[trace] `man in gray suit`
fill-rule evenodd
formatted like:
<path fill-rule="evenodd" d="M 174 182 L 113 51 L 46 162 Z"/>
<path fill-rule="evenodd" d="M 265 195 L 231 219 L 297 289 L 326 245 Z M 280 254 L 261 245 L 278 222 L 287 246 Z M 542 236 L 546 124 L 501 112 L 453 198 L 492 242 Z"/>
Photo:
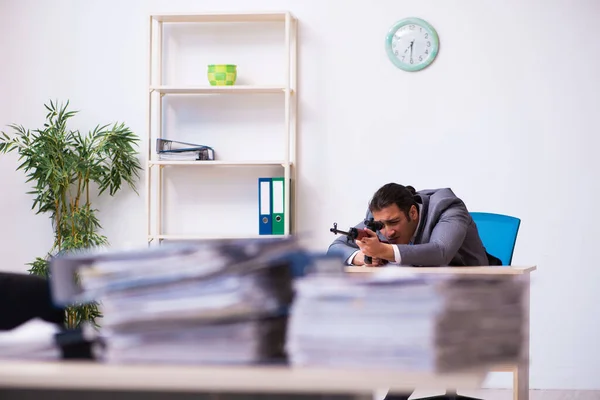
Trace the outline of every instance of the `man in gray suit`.
<path fill-rule="evenodd" d="M 372 263 L 368 266 L 380 266 L 386 264 L 413 266 L 479 266 L 490 265 L 491 259 L 497 265 L 499 260 L 487 253 L 478 234 L 477 228 L 464 203 L 449 188 L 426 190 L 415 192 L 414 188 L 393 183 L 389 183 L 380 188 L 371 199 L 366 216 L 382 223 L 384 227 L 378 232 L 367 230 L 369 236 L 357 241 L 348 242 L 346 236 L 340 236 L 329 246 L 328 254 L 340 255 L 348 265 L 364 265 L 364 256 L 372 257 Z M 385 400 L 407 400 L 411 394 L 389 394 Z M 355 226 L 365 230 L 364 221 Z"/>
<path fill-rule="evenodd" d="M 339 255 L 350 265 L 364 265 L 364 256 L 372 256 L 373 262 L 368 266 L 377 266 L 388 264 L 411 266 L 483 266 L 497 263 L 493 258 L 489 259 L 478 233 L 477 228 L 464 203 L 448 188 L 416 191 L 411 187 L 393 183 L 389 183 L 380 188 L 374 195 L 370 202 L 366 217 L 382 222 L 385 227 L 378 232 L 367 230 L 369 236 L 357 241 L 348 241 L 345 236 L 340 236 L 329 246 L 328 253 Z M 362 221 L 355 228 L 367 229 Z"/>

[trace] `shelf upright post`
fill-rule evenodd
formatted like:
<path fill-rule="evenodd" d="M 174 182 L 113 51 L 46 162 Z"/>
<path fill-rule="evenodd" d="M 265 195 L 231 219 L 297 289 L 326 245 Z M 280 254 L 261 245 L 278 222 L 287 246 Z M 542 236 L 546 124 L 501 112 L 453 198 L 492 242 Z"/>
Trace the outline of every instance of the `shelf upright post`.
<path fill-rule="evenodd" d="M 291 57 L 291 16 L 288 11 L 285 15 L 285 42 L 284 46 L 285 52 L 285 87 L 284 92 L 285 100 L 284 108 L 285 116 L 285 127 L 284 150 L 285 154 L 284 177 L 284 234 L 290 234 L 290 187 L 291 182 L 290 163 L 291 159 L 290 148 L 290 141 L 291 125 L 290 121 L 291 99 Z"/>
<path fill-rule="evenodd" d="M 149 16 L 149 47 L 148 51 L 149 63 L 148 80 L 149 84 L 148 89 L 148 109 L 147 132 L 146 137 L 148 141 L 147 145 L 146 160 L 146 174 L 145 178 L 146 182 L 146 213 L 147 237 L 148 243 L 152 241 L 151 207 L 152 183 L 152 179 L 151 148 L 152 126 L 152 102 L 153 90 L 151 89 L 153 85 L 153 44 L 154 32 L 153 28 L 154 24 L 154 20 L 153 16 Z"/>
<path fill-rule="evenodd" d="M 291 94 L 292 110 L 291 114 L 292 116 L 290 130 L 290 156 L 291 180 L 289 196 L 289 205 L 288 212 L 290 220 L 290 233 L 297 231 L 297 227 L 293 225 L 297 223 L 297 134 L 298 91 L 297 77 L 298 59 L 298 18 L 292 18 L 291 50 L 290 59 Z"/>
<path fill-rule="evenodd" d="M 162 214 L 163 190 L 163 166 L 159 164 L 158 168 L 157 197 L 157 201 L 155 209 L 156 214 L 157 234 L 159 236 L 163 234 L 163 229 L 162 225 L 163 221 Z M 159 86 L 163 86 L 163 25 L 164 25 L 163 21 L 159 21 L 157 54 L 158 58 L 158 64 L 157 68 L 158 72 L 157 77 Z M 158 97 L 157 128 L 157 138 L 163 138 L 163 100 L 164 94 L 160 93 Z"/>

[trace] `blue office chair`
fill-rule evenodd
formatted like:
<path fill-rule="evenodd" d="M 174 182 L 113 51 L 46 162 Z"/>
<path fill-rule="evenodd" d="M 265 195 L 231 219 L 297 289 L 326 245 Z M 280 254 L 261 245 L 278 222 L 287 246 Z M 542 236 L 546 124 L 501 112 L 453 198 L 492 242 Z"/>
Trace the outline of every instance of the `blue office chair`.
<path fill-rule="evenodd" d="M 503 265 L 507 266 L 511 265 L 514 250 L 521 220 L 518 218 L 506 215 L 481 212 L 471 212 L 471 215 L 477 227 L 483 243 L 488 253 L 500 259 Z"/>
<path fill-rule="evenodd" d="M 499 214 L 480 212 L 470 212 L 471 215 L 477 227 L 484 246 L 487 252 L 501 260 L 502 265 L 508 266 L 511 265 L 514 249 L 520 225 L 520 219 L 515 217 Z M 472 397 L 459 395 L 454 391 L 448 391 L 443 395 L 434 396 L 417 399 L 420 400 L 440 400 L 444 399 L 461 400 L 482 400 Z"/>

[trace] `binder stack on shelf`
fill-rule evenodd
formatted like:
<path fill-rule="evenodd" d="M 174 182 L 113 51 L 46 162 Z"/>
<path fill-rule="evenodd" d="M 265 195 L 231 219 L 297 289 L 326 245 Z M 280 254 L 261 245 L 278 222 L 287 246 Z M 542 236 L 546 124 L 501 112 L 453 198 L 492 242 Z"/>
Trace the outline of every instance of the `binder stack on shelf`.
<path fill-rule="evenodd" d="M 363 369 L 384 368 L 433 372 L 485 369 L 500 363 L 521 361 L 526 326 L 523 302 L 526 285 L 517 277 L 482 276 L 478 277 L 433 277 L 407 272 L 408 268 L 383 268 L 377 272 L 365 274 L 313 274 L 296 281 L 296 296 L 292 310 L 286 347 L 292 365 L 359 368 Z"/>
<path fill-rule="evenodd" d="M 211 161 L 215 159 L 214 151 L 211 147 L 202 145 L 158 138 L 156 144 L 156 150 L 159 160 L 166 161 Z"/>
<path fill-rule="evenodd" d="M 259 221 L 259 235 L 283 235 L 285 232 L 285 185 L 283 177 L 273 177 L 271 178 L 259 178 L 258 183 L 259 197 L 258 201 Z"/>
<path fill-rule="evenodd" d="M 73 255 L 57 258 L 51 262 L 53 294 L 57 301 L 69 304 L 93 301 L 99 301 L 103 315 L 101 323 L 101 335 L 105 344 L 105 351 L 101 358 L 108 363 L 135 363 L 142 362 L 198 364 L 245 364 L 283 361 L 288 312 L 292 299 L 292 282 L 294 271 L 288 256 L 299 249 L 293 238 L 275 238 L 268 240 L 208 240 L 179 245 L 169 244 L 137 251 L 106 253 L 95 255 Z M 79 284 L 74 284 L 73 274 L 79 275 Z"/>

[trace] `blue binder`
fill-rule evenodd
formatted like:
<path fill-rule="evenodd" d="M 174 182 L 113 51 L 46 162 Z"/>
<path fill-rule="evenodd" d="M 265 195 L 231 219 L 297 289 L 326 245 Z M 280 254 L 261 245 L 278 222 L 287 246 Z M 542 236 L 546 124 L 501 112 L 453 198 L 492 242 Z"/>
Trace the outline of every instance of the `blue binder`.
<path fill-rule="evenodd" d="M 272 178 L 258 178 L 258 200 L 259 222 L 259 235 L 272 235 Z"/>

